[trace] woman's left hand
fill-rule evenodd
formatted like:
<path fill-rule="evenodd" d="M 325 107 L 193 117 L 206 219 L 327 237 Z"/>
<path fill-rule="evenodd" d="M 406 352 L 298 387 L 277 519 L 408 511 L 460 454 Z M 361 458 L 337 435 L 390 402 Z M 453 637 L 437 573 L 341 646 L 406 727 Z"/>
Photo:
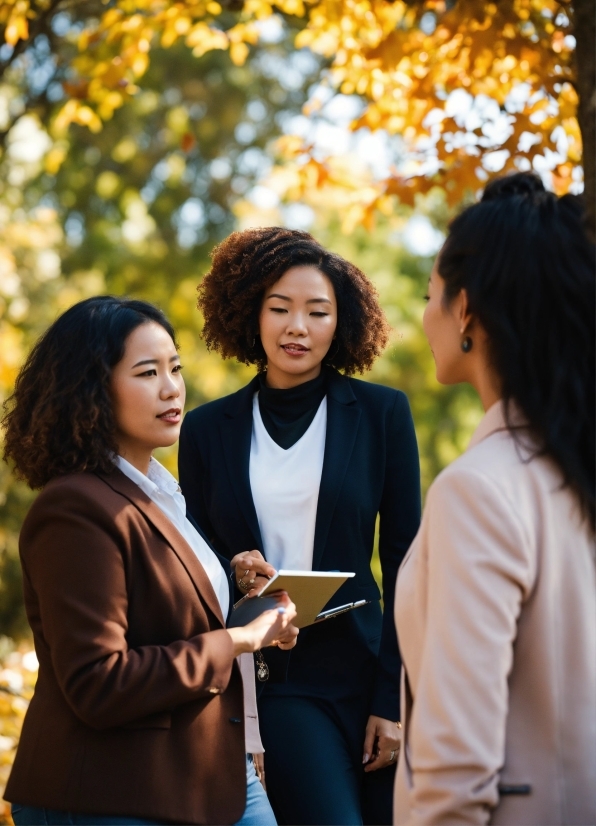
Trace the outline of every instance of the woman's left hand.
<path fill-rule="evenodd" d="M 234 571 L 237 585 L 241 592 L 250 596 L 253 596 L 260 592 L 270 578 L 274 576 L 276 571 L 264 558 L 257 549 L 235 555 L 231 561 L 231 565 Z"/>
<path fill-rule="evenodd" d="M 253 762 L 257 776 L 262 785 L 264 790 L 266 791 L 265 775 L 264 758 L 264 753 L 253 753 Z"/>
<path fill-rule="evenodd" d="M 396 762 L 401 745 L 402 730 L 400 724 L 371 714 L 368 720 L 365 737 L 363 759 L 365 766 L 365 772 L 375 771 Z M 377 740 L 377 746 L 375 751 L 375 740 Z"/>

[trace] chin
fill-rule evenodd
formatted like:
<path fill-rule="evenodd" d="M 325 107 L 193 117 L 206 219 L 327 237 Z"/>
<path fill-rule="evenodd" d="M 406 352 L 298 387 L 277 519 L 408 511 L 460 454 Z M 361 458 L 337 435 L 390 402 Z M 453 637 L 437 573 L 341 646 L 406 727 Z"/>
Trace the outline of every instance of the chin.
<path fill-rule="evenodd" d="M 446 386 L 453 385 L 459 383 L 459 380 L 450 375 L 447 371 L 440 371 L 438 368 L 436 371 L 436 379 L 439 384 Z"/>
<path fill-rule="evenodd" d="M 275 364 L 274 366 L 279 370 L 291 375 L 299 375 L 310 371 L 317 367 L 319 363 L 307 363 L 303 361 L 295 360 L 289 357 L 287 363 L 284 359 L 284 364 Z"/>

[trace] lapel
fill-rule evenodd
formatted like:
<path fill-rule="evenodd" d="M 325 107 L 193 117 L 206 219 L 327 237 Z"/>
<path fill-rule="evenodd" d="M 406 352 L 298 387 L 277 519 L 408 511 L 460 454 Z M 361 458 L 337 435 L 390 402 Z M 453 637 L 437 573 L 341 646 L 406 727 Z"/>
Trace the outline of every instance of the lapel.
<path fill-rule="evenodd" d="M 220 421 L 220 427 L 223 451 L 228 473 L 237 502 L 253 537 L 255 547 L 264 553 L 263 545 L 256 512 L 250 486 L 249 469 L 253 419 L 253 397 L 258 388 L 258 377 L 255 377 L 248 385 L 230 397 L 228 404 Z"/>
<path fill-rule="evenodd" d="M 233 609 L 235 593 L 232 578 L 232 571 L 230 561 L 215 550 L 206 536 L 198 524 L 187 510 L 187 518 L 189 521 L 211 549 L 220 562 L 226 574 L 226 578 L 228 583 L 229 595 L 229 606 L 228 615 L 226 619 L 226 626 Z"/>
<path fill-rule="evenodd" d="M 327 397 L 327 423 L 324 459 L 318 500 L 313 553 L 313 570 L 319 570 L 328 535 L 329 529 L 340 491 L 351 456 L 355 442 L 361 415 L 361 410 L 348 379 L 333 370 L 330 375 Z"/>
<path fill-rule="evenodd" d="M 194 552 L 190 546 L 171 521 L 153 501 L 131 480 L 116 467 L 114 472 L 108 475 L 102 474 L 97 474 L 109 487 L 126 497 L 146 518 L 162 536 L 177 556 L 193 582 L 200 598 L 205 602 L 220 624 L 225 627 L 220 605 L 209 578 Z"/>

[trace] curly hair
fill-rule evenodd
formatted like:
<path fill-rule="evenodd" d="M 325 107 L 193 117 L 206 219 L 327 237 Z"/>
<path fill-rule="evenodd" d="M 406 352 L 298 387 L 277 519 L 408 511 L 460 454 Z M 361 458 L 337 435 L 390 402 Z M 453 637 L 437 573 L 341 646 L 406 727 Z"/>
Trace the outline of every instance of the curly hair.
<path fill-rule="evenodd" d="M 5 403 L 2 424 L 5 430 L 4 460 L 13 460 L 17 476 L 25 480 L 32 489 L 41 488 L 55 477 L 85 471 L 111 472 L 114 466 L 111 457 L 117 450 L 110 386 L 112 369 L 123 357 L 127 337 L 140 325 L 151 322 L 159 323 L 175 341 L 174 331 L 161 311 L 147 302 L 107 296 L 99 296 L 79 302 L 58 318 L 38 340 L 18 376 L 13 394 Z"/>
<path fill-rule="evenodd" d="M 369 369 L 388 341 L 390 328 L 378 301 L 377 291 L 367 277 L 354 265 L 337 255 L 326 251 L 309 233 L 278 227 L 267 227 L 234 232 L 213 250 L 211 268 L 198 288 L 198 306 L 204 314 L 203 336 L 208 348 L 219 352 L 223 358 L 233 357 L 246 364 L 254 364 L 263 370 L 266 364 L 266 356 L 258 335 L 260 310 L 265 290 L 277 281 L 293 266 L 312 265 L 330 279 L 334 289 L 338 307 L 338 321 L 333 355 L 327 355 L 326 363 L 348 375 Z"/>

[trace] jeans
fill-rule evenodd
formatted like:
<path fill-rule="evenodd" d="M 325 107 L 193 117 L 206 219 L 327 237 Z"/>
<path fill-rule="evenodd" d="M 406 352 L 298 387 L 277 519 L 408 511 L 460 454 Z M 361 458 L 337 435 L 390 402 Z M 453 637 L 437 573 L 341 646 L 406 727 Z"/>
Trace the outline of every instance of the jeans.
<path fill-rule="evenodd" d="M 112 816 L 88 815 L 43 808 L 12 804 L 12 816 L 16 826 L 158 826 L 158 821 L 141 818 Z M 234 826 L 277 826 L 274 815 L 264 790 L 256 774 L 251 755 L 247 755 L 247 795 L 246 808 L 242 817 Z"/>
<path fill-rule="evenodd" d="M 272 809 L 266 794 L 256 774 L 251 755 L 247 755 L 247 799 L 245 812 L 240 820 L 234 826 L 278 826 Z"/>

